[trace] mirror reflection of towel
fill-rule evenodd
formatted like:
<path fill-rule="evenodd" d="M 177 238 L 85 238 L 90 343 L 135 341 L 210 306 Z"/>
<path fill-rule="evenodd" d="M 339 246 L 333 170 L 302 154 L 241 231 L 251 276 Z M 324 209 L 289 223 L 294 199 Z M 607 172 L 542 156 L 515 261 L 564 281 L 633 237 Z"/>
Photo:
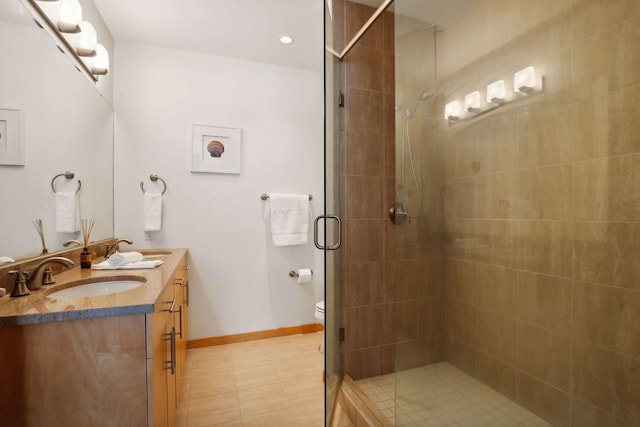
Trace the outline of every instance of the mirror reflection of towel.
<path fill-rule="evenodd" d="M 144 231 L 157 231 L 161 230 L 162 222 L 162 195 L 159 193 L 144 193 Z"/>
<path fill-rule="evenodd" d="M 300 245 L 308 243 L 309 207 L 309 196 L 307 195 L 270 193 L 269 197 L 270 203 L 272 241 L 274 246 L 281 246 Z"/>
<path fill-rule="evenodd" d="M 55 198 L 56 210 L 56 231 L 66 233 L 74 233 L 80 230 L 79 226 L 78 203 L 76 192 L 56 192 Z"/>

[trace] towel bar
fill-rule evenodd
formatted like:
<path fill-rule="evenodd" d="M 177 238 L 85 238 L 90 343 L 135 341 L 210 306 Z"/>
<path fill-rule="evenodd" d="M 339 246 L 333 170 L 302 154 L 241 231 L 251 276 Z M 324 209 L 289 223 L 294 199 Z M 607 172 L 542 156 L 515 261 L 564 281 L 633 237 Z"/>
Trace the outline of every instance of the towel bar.
<path fill-rule="evenodd" d="M 57 193 L 56 189 L 54 184 L 55 184 L 56 179 L 63 176 L 67 179 L 73 179 L 75 175 L 74 173 L 70 171 L 66 171 L 66 172 L 58 174 L 54 176 L 51 182 L 51 187 L 54 193 Z M 79 184 L 77 189 L 76 192 L 77 194 L 80 190 L 82 185 L 80 180 L 78 180 L 78 184 Z"/>
<path fill-rule="evenodd" d="M 260 196 L 261 200 L 265 201 L 265 200 L 269 199 L 269 195 L 265 193 L 264 193 Z M 309 200 L 313 200 L 313 197 L 310 193 L 309 196 Z"/>
<path fill-rule="evenodd" d="M 151 174 L 150 176 L 150 180 L 153 182 L 155 182 L 159 180 L 161 181 L 164 187 L 162 193 L 160 194 L 164 195 L 167 189 L 167 186 L 165 181 L 156 174 Z M 140 182 L 140 186 L 142 190 L 143 193 L 146 193 L 143 184 L 143 182 Z"/>

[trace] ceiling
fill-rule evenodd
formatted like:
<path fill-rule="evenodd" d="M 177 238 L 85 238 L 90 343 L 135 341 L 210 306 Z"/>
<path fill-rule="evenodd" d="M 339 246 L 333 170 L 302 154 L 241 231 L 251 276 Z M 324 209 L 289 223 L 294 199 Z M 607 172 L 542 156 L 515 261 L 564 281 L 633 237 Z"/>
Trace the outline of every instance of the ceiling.
<path fill-rule="evenodd" d="M 94 0 L 115 40 L 120 40 L 194 51 L 319 71 L 323 71 L 324 49 L 323 23 L 324 5 L 323 0 L 132 0 L 126 1 L 104 0 Z M 430 23 L 443 24 L 473 0 L 396 0 L 392 8 L 397 13 Z M 277 39 L 282 34 L 291 35 L 296 41 L 291 45 L 282 45 Z M 384 0 L 354 0 L 377 8 Z"/>
<path fill-rule="evenodd" d="M 322 71 L 324 58 L 323 23 L 324 8 L 322 0 L 130 0 L 126 1 L 104 0 L 94 0 L 114 39 L 213 54 L 312 70 Z M 278 39 L 283 33 L 294 37 L 295 41 L 292 45 L 282 45 Z"/>
<path fill-rule="evenodd" d="M 104 0 L 93 0 L 116 41 L 124 41 L 206 53 L 323 72 L 324 44 L 323 28 L 324 2 L 320 0 L 130 0 L 126 1 Z M 391 9 L 396 13 L 412 17 L 421 21 L 442 25 L 473 0 L 396 0 Z M 0 1 L 0 16 L 17 15 L 16 11 L 23 10 L 19 0 Z M 295 41 L 292 45 L 282 45 L 277 39 L 284 33 L 294 37 Z M 357 2 L 377 8 L 384 0 L 355 0 Z M 23 16 L 15 16 L 21 20 L 29 20 Z"/>

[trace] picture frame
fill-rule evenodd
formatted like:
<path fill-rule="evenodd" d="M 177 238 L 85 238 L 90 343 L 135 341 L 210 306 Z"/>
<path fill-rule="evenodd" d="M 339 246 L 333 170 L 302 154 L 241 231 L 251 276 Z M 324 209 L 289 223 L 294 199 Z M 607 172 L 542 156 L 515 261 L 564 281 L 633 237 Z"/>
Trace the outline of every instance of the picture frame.
<path fill-rule="evenodd" d="M 206 125 L 200 124 L 192 124 L 192 130 L 191 153 L 191 172 L 199 172 L 229 174 L 241 174 L 241 129 L 239 128 Z"/>
<path fill-rule="evenodd" d="M 23 111 L 16 109 L 0 108 L 0 165 L 15 166 L 21 166 L 25 165 L 24 117 Z"/>

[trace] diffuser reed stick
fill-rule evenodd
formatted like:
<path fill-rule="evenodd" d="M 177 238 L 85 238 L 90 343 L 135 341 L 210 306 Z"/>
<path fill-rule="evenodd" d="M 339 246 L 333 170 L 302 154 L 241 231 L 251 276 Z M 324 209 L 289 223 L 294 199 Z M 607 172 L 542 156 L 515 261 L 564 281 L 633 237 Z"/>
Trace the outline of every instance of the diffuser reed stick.
<path fill-rule="evenodd" d="M 95 219 L 81 219 L 81 226 L 83 237 L 84 247 L 81 253 L 81 268 L 91 268 L 92 255 L 88 248 L 89 243 L 90 235 L 95 223 Z"/>
<path fill-rule="evenodd" d="M 43 225 L 43 221 L 40 219 L 34 219 L 33 224 L 40 237 L 42 245 L 42 253 L 40 254 L 46 254 L 48 253 L 48 249 L 46 247 L 44 235 Z"/>

